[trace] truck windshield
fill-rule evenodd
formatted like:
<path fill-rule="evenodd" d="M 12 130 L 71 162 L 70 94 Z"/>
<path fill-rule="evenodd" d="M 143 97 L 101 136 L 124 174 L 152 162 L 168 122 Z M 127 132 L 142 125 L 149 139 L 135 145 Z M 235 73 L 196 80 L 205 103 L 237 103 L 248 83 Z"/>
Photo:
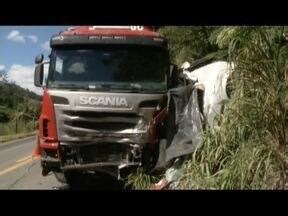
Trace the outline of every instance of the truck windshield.
<path fill-rule="evenodd" d="M 73 47 L 69 48 L 58 48 L 53 50 L 50 57 L 50 64 L 47 85 L 48 88 L 81 89 L 100 90 L 131 91 L 147 92 L 164 91 L 167 89 L 167 70 L 169 70 L 169 58 L 166 50 L 158 47 L 140 46 L 119 46 L 107 47 L 99 46 L 91 48 L 83 47 L 77 48 Z"/>

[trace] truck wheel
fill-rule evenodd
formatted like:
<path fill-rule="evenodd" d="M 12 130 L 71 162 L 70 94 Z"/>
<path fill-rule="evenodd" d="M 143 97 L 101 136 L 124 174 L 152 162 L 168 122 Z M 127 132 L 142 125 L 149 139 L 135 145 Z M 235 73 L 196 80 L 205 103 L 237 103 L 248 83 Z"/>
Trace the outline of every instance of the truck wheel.
<path fill-rule="evenodd" d="M 83 173 L 76 171 L 66 171 L 68 172 L 64 172 L 65 179 L 66 181 L 65 183 L 69 185 L 72 188 L 77 188 L 81 185 L 85 184 L 87 179 L 88 178 L 84 178 L 86 177 Z"/>
<path fill-rule="evenodd" d="M 55 171 L 54 170 L 54 174 L 56 178 L 59 182 L 73 186 L 79 184 L 79 182 L 81 179 L 81 173 L 76 172 L 72 171 L 67 172 Z"/>

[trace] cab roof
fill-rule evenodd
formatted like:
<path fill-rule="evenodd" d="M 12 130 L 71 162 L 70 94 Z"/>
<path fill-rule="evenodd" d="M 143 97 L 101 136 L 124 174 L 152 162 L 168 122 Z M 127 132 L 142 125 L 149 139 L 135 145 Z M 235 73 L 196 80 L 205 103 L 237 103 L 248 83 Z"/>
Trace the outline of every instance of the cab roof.
<path fill-rule="evenodd" d="M 75 35 L 82 36 L 135 36 L 156 37 L 160 37 L 159 33 L 156 32 L 154 27 L 150 26 L 79 26 L 75 27 L 71 27 L 64 31 L 59 33 L 59 35 L 66 36 L 71 36 Z"/>

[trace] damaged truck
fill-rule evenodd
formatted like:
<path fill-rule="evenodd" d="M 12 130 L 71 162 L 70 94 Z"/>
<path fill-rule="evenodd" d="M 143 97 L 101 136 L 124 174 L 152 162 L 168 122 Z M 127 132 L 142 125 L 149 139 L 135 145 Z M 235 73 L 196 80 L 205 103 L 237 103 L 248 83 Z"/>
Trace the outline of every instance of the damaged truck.
<path fill-rule="evenodd" d="M 132 26 L 82 26 L 78 27 L 72 27 L 52 37 L 50 41 L 51 52 L 48 63 L 42 54 L 38 55 L 35 60 L 36 65 L 34 79 L 35 86 L 43 88 L 42 105 L 38 128 L 37 140 L 41 153 L 41 163 L 43 176 L 53 172 L 59 181 L 71 184 L 84 174 L 106 173 L 119 179 L 126 176 L 138 167 L 144 167 L 149 170 L 160 164 L 160 142 L 165 143 L 165 148 L 170 155 L 167 160 L 192 151 L 183 137 L 192 135 L 198 143 L 196 132 L 200 130 L 200 109 L 186 108 L 177 102 L 177 98 L 185 97 L 187 102 L 191 96 L 197 101 L 197 94 L 191 94 L 194 84 L 185 86 L 187 91 L 177 91 L 179 70 L 170 63 L 167 41 L 155 31 L 154 27 Z M 191 118 L 187 117 L 187 111 L 192 114 L 193 122 L 197 122 L 197 131 L 189 126 Z M 48 75 L 44 85 L 44 66 L 47 62 L 49 65 Z M 183 113 L 175 119 L 175 115 L 168 115 L 168 112 L 179 112 Z M 177 152 L 176 142 L 181 144 L 182 139 L 183 148 Z M 175 126 L 183 128 L 182 134 Z M 173 88 L 172 94 L 167 93 Z"/>

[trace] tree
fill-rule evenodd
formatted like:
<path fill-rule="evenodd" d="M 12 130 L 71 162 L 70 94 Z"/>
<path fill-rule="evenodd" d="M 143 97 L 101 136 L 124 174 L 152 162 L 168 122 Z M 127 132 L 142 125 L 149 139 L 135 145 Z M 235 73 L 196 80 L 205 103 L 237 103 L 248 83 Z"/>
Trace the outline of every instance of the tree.
<path fill-rule="evenodd" d="M 0 72 L 0 81 L 7 82 L 8 74 L 7 76 L 7 71 L 5 69 L 1 69 Z"/>
<path fill-rule="evenodd" d="M 218 48 L 216 44 L 211 43 L 209 39 L 211 34 L 219 27 L 199 26 L 170 26 L 168 27 L 163 27 L 159 29 L 159 33 L 163 36 L 168 40 L 169 47 L 171 59 L 175 63 L 179 66 L 185 61 L 191 62 L 197 59 L 203 58 L 207 55 L 218 51 Z"/>

